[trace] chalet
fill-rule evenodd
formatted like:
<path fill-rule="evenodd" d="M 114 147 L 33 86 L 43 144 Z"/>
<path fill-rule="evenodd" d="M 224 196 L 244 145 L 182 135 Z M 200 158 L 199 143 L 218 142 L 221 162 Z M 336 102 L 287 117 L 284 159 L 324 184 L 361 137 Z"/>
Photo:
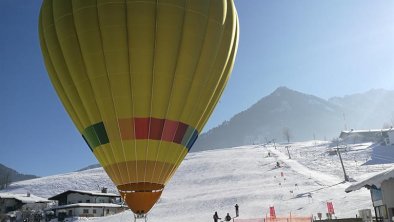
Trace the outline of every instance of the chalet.
<path fill-rule="evenodd" d="M 387 131 L 387 138 L 388 138 L 386 142 L 386 145 L 394 145 L 394 130 L 391 130 Z"/>
<path fill-rule="evenodd" d="M 390 168 L 389 170 L 384 171 L 365 180 L 356 183 L 352 185 L 345 190 L 347 192 L 351 192 L 360 189 L 364 187 L 370 190 L 372 202 L 375 212 L 376 221 L 389 222 L 393 221 L 394 213 L 394 168 Z"/>
<path fill-rule="evenodd" d="M 2 193 L 0 193 L 0 194 L 0 214 L 5 214 L 12 211 L 22 210 L 42 210 L 48 207 L 48 203 L 52 202 L 47 199 L 36 196 L 29 193 L 25 194 Z"/>
<path fill-rule="evenodd" d="M 61 220 L 67 217 L 100 217 L 115 214 L 123 211 L 128 208 L 124 206 L 120 205 L 120 197 L 118 194 L 108 193 L 105 187 L 101 192 L 91 191 L 73 190 L 69 190 L 49 198 L 49 200 L 53 200 L 58 202 L 58 206 L 52 207 L 50 210 Z"/>
<path fill-rule="evenodd" d="M 339 138 L 343 141 L 348 143 L 352 143 L 369 142 L 381 143 L 384 145 L 394 145 L 394 130 L 391 128 L 387 129 L 378 129 L 362 130 L 358 130 L 342 131 L 340 134 Z"/>

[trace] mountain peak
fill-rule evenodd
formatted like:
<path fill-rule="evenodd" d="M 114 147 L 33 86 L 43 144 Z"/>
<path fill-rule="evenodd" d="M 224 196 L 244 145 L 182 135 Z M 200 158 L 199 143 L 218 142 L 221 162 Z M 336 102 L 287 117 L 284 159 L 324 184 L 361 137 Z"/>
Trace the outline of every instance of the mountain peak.
<path fill-rule="evenodd" d="M 285 96 L 285 95 L 287 96 L 297 94 L 297 95 L 299 94 L 306 95 L 302 93 L 295 90 L 289 88 L 285 86 L 281 86 L 279 87 L 272 92 L 269 96 Z"/>
<path fill-rule="evenodd" d="M 274 91 L 273 93 L 279 92 L 283 92 L 294 91 L 285 86 L 281 86 L 279 87 L 275 90 Z"/>

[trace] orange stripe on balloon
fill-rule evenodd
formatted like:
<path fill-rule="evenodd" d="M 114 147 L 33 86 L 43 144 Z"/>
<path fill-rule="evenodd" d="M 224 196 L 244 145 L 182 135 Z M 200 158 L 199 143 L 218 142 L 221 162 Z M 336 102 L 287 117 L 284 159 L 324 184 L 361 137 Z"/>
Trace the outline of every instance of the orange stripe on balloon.
<path fill-rule="evenodd" d="M 134 127 L 134 122 L 132 118 L 129 118 L 125 119 L 120 119 L 118 120 L 121 136 L 122 140 L 131 140 L 135 138 Z"/>

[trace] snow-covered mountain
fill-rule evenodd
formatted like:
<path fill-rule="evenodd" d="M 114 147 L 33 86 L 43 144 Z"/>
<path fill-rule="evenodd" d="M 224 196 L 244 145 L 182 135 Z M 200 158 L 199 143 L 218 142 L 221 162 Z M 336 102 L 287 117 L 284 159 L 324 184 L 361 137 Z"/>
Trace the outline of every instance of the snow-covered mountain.
<path fill-rule="evenodd" d="M 394 126 L 394 108 L 390 105 L 394 103 L 394 91 L 392 91 L 381 89 L 374 89 L 367 92 L 344 96 L 345 97 L 335 97 L 328 100 L 329 102 L 341 107 L 345 115 L 346 121 L 348 128 L 359 129 L 380 128 L 384 125 L 389 126 Z"/>
<path fill-rule="evenodd" d="M 310 216 L 319 212 L 326 213 L 326 201 L 333 202 L 337 217 L 353 217 L 358 213 L 357 209 L 372 208 L 369 192 L 365 189 L 350 193 L 345 193 L 345 189 L 351 183 L 343 183 L 343 177 L 338 156 L 330 154 L 330 144 L 322 141 L 297 143 L 273 145 L 254 145 L 198 152 L 188 154 L 172 180 L 167 186 L 161 198 L 149 215 L 149 221 L 194 222 L 208 221 L 212 219 L 212 215 L 216 210 L 222 217 L 228 212 L 234 216 L 234 204 L 239 204 L 241 218 L 262 218 L 269 212 L 269 206 L 275 206 L 277 215 L 303 215 Z M 104 186 L 108 187 L 111 192 L 117 192 L 101 167 L 84 171 L 46 177 L 14 183 L 9 188 L 6 192 L 21 193 L 29 192 L 39 196 L 48 197 L 69 189 L 94 190 Z M 392 164 L 380 165 L 361 165 L 371 157 L 374 147 L 370 143 L 349 145 L 346 151 L 342 155 L 346 169 L 351 178 L 358 180 L 367 176 L 393 166 Z M 129 221 L 132 216 L 130 211 L 112 217 L 100 219 L 97 221 Z M 293 159 L 288 159 L 285 146 L 290 146 L 289 151 Z M 282 167 L 275 167 L 278 161 Z"/>
<path fill-rule="evenodd" d="M 191 151 L 198 151 L 210 149 L 238 146 L 255 143 L 262 143 L 270 140 L 285 141 L 283 130 L 286 128 L 290 129 L 291 141 L 302 141 L 314 139 L 329 140 L 339 136 L 341 130 L 348 129 L 363 129 L 380 128 L 384 125 L 390 125 L 394 124 L 394 107 L 389 105 L 394 103 L 394 91 L 380 90 L 372 90 L 365 93 L 333 98 L 325 100 L 312 95 L 305 94 L 285 87 L 280 87 L 272 93 L 259 101 L 248 109 L 236 115 L 229 120 L 201 135 L 196 142 Z"/>

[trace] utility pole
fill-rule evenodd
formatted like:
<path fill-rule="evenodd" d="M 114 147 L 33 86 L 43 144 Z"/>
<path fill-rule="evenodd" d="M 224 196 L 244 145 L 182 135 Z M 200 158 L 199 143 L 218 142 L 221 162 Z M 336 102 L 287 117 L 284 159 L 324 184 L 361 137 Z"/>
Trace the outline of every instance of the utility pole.
<path fill-rule="evenodd" d="M 291 146 L 285 146 L 285 149 L 286 147 L 288 154 L 290 160 L 291 158 L 291 154 L 290 156 L 289 147 Z"/>
<path fill-rule="evenodd" d="M 343 114 L 344 124 L 345 132 L 347 130 L 346 117 L 344 112 Z"/>
<path fill-rule="evenodd" d="M 344 165 L 342 159 L 339 147 L 338 148 L 338 144 L 336 149 L 337 151 L 337 153 L 339 156 L 343 171 L 345 180 L 346 181 L 347 181 L 348 183 L 349 179 L 346 173 Z"/>
<path fill-rule="evenodd" d="M 315 133 L 313 133 L 314 146 L 316 147 L 316 140 Z"/>

